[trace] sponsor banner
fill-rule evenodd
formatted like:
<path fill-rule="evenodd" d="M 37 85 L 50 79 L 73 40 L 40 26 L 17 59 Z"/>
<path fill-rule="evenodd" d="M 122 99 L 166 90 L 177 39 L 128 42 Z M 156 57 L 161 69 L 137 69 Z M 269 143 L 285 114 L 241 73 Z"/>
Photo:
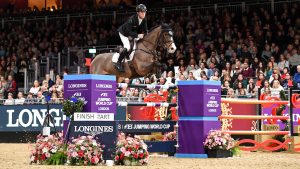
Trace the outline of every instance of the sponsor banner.
<path fill-rule="evenodd" d="M 115 149 L 117 134 L 116 121 L 72 121 L 70 124 L 70 128 L 69 141 L 73 138 L 77 138 L 79 136 L 85 136 L 90 135 L 94 136 L 97 141 L 101 143 L 104 147 L 103 158 L 106 160 L 112 159 L 112 156 L 115 151 Z"/>
<path fill-rule="evenodd" d="M 92 83 L 91 94 L 92 104 L 91 102 L 92 109 L 93 111 L 97 111 L 99 113 L 109 113 L 114 112 L 112 113 L 116 114 L 116 81 L 93 80 Z"/>
<path fill-rule="evenodd" d="M 89 90 L 91 87 L 91 81 L 87 80 L 65 80 L 64 83 L 64 98 L 67 99 L 72 98 L 70 97 L 75 97 L 79 99 L 84 101 L 85 104 L 83 112 L 84 111 L 91 112 L 90 108 L 91 107 L 87 105 L 91 105 L 91 99 Z"/>
<path fill-rule="evenodd" d="M 268 116 L 272 116 L 272 111 L 278 107 L 278 105 L 274 104 L 276 105 L 272 105 L 269 107 L 262 107 L 262 115 Z M 300 118 L 300 108 L 293 108 L 293 125 L 295 126 L 299 125 L 298 122 L 298 121 Z M 285 106 L 287 107 L 283 110 L 283 116 L 289 116 L 289 106 Z M 277 123 L 275 124 L 279 124 L 281 130 L 284 129 L 285 124 L 280 121 L 282 120 L 277 120 Z M 269 124 L 269 123 L 266 119 L 265 121 L 264 119 L 263 124 Z"/>
<path fill-rule="evenodd" d="M 115 76 L 113 80 L 112 76 L 96 75 L 90 75 L 84 74 L 86 75 L 68 75 L 64 77 L 64 98 L 67 99 L 71 97 L 76 97 L 80 99 L 85 101 L 85 104 L 83 112 L 109 113 L 113 113 L 116 114 L 116 85 Z"/>
<path fill-rule="evenodd" d="M 200 83 L 196 85 L 179 85 L 178 87 L 180 92 L 178 94 L 178 115 L 181 117 L 216 117 L 220 115 L 221 113 L 221 100 L 220 91 L 221 93 L 220 85 L 204 85 L 200 84 L 204 81 L 193 81 L 190 83 Z"/>
<path fill-rule="evenodd" d="M 134 133 L 140 133 L 157 132 L 169 132 L 174 131 L 174 125 L 176 125 L 177 121 L 119 121 L 118 124 L 118 130 L 127 133 L 125 132 Z"/>
<path fill-rule="evenodd" d="M 114 121 L 114 113 L 87 113 L 83 112 L 85 113 L 79 113 L 79 112 L 74 114 L 74 121 Z"/>
<path fill-rule="evenodd" d="M 1 106 L 0 113 L 0 132 L 3 131 L 7 132 L 22 131 L 42 131 L 43 122 L 45 117 L 47 114 L 47 105 L 21 105 L 17 106 Z M 54 124 L 50 123 L 51 128 L 55 125 L 55 126 L 58 131 L 62 131 L 63 122 L 66 118 L 67 117 L 63 116 L 62 109 L 62 105 L 49 105 L 49 112 L 52 116 L 54 121 Z"/>
<path fill-rule="evenodd" d="M 257 115 L 257 105 L 251 104 L 246 104 L 232 103 L 228 104 L 226 103 L 222 103 L 222 110 L 224 114 L 231 115 Z M 229 131 L 230 130 L 253 130 L 257 128 L 257 120 L 247 119 L 227 119 L 227 122 L 223 124 L 227 125 Z M 251 101 L 251 99 L 248 100 Z"/>

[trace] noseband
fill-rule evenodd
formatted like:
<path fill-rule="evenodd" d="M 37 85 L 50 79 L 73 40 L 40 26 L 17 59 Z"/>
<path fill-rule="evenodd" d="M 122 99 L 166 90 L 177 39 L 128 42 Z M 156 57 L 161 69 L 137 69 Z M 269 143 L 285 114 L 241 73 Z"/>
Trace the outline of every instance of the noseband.
<path fill-rule="evenodd" d="M 166 49 L 167 49 L 171 46 L 173 42 L 172 40 L 166 41 L 166 37 L 164 36 L 167 36 L 163 33 L 168 32 L 169 36 L 173 36 L 172 29 L 162 29 L 159 34 L 159 38 L 154 42 L 149 41 L 145 40 L 142 41 L 143 46 L 148 50 L 141 49 L 137 49 L 135 50 L 140 50 L 146 53 L 150 54 L 154 56 L 154 58 L 157 58 L 158 57 L 157 50 L 156 52 L 157 47 L 162 47 Z M 149 43 L 155 46 L 155 49 L 153 50 L 149 49 L 144 43 L 145 42 Z"/>

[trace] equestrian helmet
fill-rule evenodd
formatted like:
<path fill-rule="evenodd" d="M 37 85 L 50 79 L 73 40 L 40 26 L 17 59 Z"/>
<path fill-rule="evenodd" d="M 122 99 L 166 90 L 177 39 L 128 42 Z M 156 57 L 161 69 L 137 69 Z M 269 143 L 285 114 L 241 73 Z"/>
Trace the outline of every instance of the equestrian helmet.
<path fill-rule="evenodd" d="M 146 6 L 144 4 L 140 4 L 136 7 L 136 11 L 139 12 L 146 12 L 147 10 Z"/>

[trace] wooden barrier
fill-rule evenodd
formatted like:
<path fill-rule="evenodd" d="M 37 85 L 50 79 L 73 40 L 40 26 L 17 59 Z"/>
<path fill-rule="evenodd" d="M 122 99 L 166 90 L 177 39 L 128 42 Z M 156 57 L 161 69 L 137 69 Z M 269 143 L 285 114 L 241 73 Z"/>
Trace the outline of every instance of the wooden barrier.
<path fill-rule="evenodd" d="M 276 101 L 264 100 L 266 101 L 262 100 L 258 100 L 246 99 L 234 99 L 222 98 L 221 101 L 223 103 L 229 103 L 244 104 L 289 104 L 289 101 Z"/>
<path fill-rule="evenodd" d="M 289 134 L 289 131 L 256 131 L 240 130 L 228 130 L 226 131 L 222 131 L 222 132 L 234 135 L 285 135 Z"/>
<path fill-rule="evenodd" d="M 250 115 L 223 115 L 219 116 L 219 119 L 251 119 L 255 120 L 268 119 L 283 119 L 287 120 L 290 118 L 287 116 L 259 116 L 261 115 L 256 116 Z"/>

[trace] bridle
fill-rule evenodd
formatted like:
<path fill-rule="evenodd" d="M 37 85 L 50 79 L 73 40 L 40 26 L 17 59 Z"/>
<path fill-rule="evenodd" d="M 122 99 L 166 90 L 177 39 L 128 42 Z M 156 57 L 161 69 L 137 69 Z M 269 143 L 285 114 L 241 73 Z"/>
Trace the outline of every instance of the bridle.
<path fill-rule="evenodd" d="M 155 59 L 158 57 L 158 53 L 156 49 L 159 47 L 163 47 L 163 48 L 167 49 L 171 46 L 173 42 L 172 40 L 166 41 L 166 36 L 165 32 L 168 32 L 168 35 L 172 37 L 173 37 L 172 29 L 162 29 L 159 34 L 159 38 L 154 42 L 148 41 L 149 40 L 144 40 L 141 42 L 146 49 L 147 50 L 141 49 L 134 49 L 136 50 L 140 50 L 146 53 L 154 56 L 154 60 Z M 145 43 L 143 42 L 146 42 L 155 46 L 154 50 L 149 49 Z"/>

